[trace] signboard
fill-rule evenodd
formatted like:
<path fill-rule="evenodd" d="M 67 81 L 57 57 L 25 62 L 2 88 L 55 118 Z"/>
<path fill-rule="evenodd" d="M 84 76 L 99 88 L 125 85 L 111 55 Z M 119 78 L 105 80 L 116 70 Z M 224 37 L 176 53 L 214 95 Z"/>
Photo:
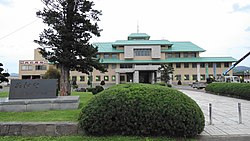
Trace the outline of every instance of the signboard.
<path fill-rule="evenodd" d="M 33 60 L 29 61 L 20 61 L 20 64 L 48 64 L 48 61 L 38 61 Z"/>
<path fill-rule="evenodd" d="M 24 80 L 13 79 L 11 82 L 10 88 L 9 97 L 10 100 L 17 99 L 34 99 L 51 98 L 56 98 L 57 88 L 57 79 L 22 79 Z"/>

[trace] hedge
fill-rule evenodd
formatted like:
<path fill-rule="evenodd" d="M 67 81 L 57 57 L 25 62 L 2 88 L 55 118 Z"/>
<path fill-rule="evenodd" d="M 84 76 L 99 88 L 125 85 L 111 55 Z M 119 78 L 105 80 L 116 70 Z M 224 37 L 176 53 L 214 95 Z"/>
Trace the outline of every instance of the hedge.
<path fill-rule="evenodd" d="M 250 100 L 250 84 L 248 83 L 212 83 L 208 85 L 207 85 L 205 89 L 208 92 L 213 93 L 218 95 L 229 96 L 239 98 Z"/>
<path fill-rule="evenodd" d="M 120 85 L 113 86 L 101 92 L 90 100 L 87 106 L 83 108 L 79 118 L 79 125 L 88 135 L 156 135 L 179 136 L 194 136 L 201 133 L 203 131 L 205 123 L 204 116 L 199 106 L 192 99 L 181 92 L 171 88 L 147 84 L 118 84 Z"/>

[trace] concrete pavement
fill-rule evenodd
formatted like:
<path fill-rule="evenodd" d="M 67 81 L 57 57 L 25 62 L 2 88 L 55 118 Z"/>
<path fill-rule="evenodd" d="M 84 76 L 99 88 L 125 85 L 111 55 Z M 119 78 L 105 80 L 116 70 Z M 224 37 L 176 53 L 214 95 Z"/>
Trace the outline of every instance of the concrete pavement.
<path fill-rule="evenodd" d="M 239 99 L 222 96 L 215 95 L 203 92 L 205 91 L 203 90 L 199 90 L 197 91 L 186 86 L 186 89 L 178 87 L 177 89 L 178 89 L 196 101 L 197 103 L 201 108 L 204 114 L 205 118 L 205 128 L 204 130 L 198 138 L 201 140 L 250 140 L 250 101 Z M 239 103 L 241 103 L 242 120 L 242 124 L 239 124 L 238 102 Z M 209 103 L 213 104 L 212 105 L 212 123 L 210 126 L 209 113 Z"/>

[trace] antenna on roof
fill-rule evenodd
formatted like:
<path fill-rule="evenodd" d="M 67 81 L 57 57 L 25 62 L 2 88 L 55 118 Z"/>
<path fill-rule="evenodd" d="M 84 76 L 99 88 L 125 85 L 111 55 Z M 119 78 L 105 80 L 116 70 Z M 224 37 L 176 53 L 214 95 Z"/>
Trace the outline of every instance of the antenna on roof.
<path fill-rule="evenodd" d="M 139 22 L 137 20 L 137 33 L 139 33 Z"/>

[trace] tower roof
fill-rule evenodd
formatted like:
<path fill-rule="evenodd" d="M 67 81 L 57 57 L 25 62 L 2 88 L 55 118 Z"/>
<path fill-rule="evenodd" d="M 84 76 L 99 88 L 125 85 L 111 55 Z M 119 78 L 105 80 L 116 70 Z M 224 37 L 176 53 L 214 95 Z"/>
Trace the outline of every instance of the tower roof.
<path fill-rule="evenodd" d="M 128 36 L 128 40 L 149 40 L 150 36 L 148 34 L 144 33 L 132 33 Z"/>

